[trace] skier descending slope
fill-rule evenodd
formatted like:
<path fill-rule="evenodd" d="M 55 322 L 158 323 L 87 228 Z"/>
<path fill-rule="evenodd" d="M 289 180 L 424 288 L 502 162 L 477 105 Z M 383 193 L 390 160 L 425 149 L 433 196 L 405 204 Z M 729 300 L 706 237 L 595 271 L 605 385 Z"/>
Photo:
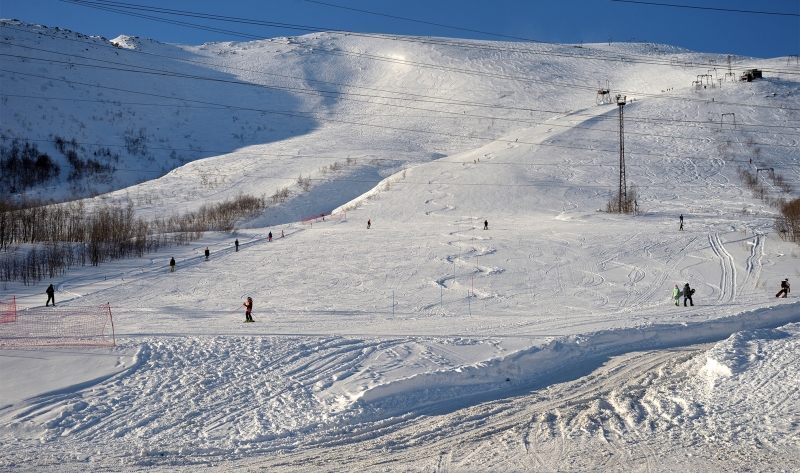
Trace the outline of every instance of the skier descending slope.
<path fill-rule="evenodd" d="M 254 322 L 251 312 L 252 311 L 253 301 L 251 297 L 248 297 L 246 302 L 242 304 L 246 307 L 246 318 L 245 323 L 252 322 Z"/>

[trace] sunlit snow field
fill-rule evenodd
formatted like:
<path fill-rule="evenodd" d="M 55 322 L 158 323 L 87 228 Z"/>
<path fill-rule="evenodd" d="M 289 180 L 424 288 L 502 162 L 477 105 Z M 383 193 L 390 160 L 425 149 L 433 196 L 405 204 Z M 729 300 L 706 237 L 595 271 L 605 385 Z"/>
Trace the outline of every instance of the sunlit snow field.
<path fill-rule="evenodd" d="M 116 348 L 0 349 L 0 468 L 13 471 L 228 471 L 256 469 L 326 471 L 687 471 L 793 470 L 800 468 L 800 346 L 800 308 L 795 295 L 776 300 L 780 279 L 800 277 L 800 246 L 781 240 L 773 228 L 775 210 L 752 197 L 736 170 L 770 167 L 797 188 L 800 184 L 800 88 L 785 58 L 741 61 L 737 68 L 764 67 L 766 79 L 751 83 L 727 82 L 699 90 L 689 86 L 718 56 L 644 44 L 562 46 L 450 40 L 451 45 L 325 34 L 253 42 L 179 46 L 121 36 L 119 49 L 93 39 L 8 21 L 3 27 L 5 52 L 80 51 L 96 59 L 283 88 L 279 90 L 78 68 L 64 81 L 2 74 L 3 93 L 56 95 L 77 100 L 43 105 L 10 96 L 1 107 L 4 130 L 33 139 L 65 127 L 90 144 L 119 140 L 118 128 L 147 127 L 153 159 L 128 155 L 95 202 L 131 199 L 142 216 L 181 212 L 243 193 L 258 195 L 289 185 L 291 196 L 229 234 L 207 233 L 199 241 L 136 258 L 73 269 L 53 280 L 58 305 L 79 307 L 110 303 L 114 318 Z M 595 105 L 596 83 L 606 80 L 631 101 L 624 107 L 627 184 L 638 189 L 639 216 L 621 216 L 603 211 L 619 179 L 619 122 L 617 105 Z M 47 280 L 38 285 L 4 284 L 0 300 L 16 295 L 19 306 L 42 306 Z M 13 62 L 13 69 L 47 77 L 66 75 L 66 66 Z M 673 306 L 671 290 L 688 282 L 696 291 L 693 307 Z M 116 104 L 133 101 L 172 104 L 206 102 L 203 109 Z M 241 303 L 252 296 L 257 323 L 245 324 Z M 322 97 L 301 90 L 320 87 L 353 95 Z M 737 126 L 720 122 L 723 113 L 736 113 Z M 298 185 L 297 175 L 313 178 L 309 191 Z M 184 160 L 168 158 L 170 149 L 186 150 Z M 368 53 L 388 61 L 330 52 Z M 330 216 L 305 223 L 301 219 L 324 212 Z M 101 95 L 110 103 L 77 101 Z M 685 215 L 685 231 L 678 231 L 678 214 Z"/>

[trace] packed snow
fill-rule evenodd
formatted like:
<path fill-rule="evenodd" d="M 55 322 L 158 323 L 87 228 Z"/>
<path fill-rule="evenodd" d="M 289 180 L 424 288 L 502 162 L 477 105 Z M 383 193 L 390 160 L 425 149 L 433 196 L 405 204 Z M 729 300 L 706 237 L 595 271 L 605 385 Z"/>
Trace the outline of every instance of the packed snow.
<path fill-rule="evenodd" d="M 290 196 L 228 234 L 208 232 L 198 241 L 136 258 L 76 268 L 53 280 L 58 305 L 75 307 L 111 304 L 117 347 L 0 349 L 0 469 L 16 471 L 233 471 L 263 468 L 272 471 L 558 471 L 786 471 L 800 469 L 800 307 L 795 294 L 775 299 L 780 280 L 800 277 L 800 248 L 774 232 L 775 210 L 752 196 L 736 171 L 767 168 L 799 187 L 800 92 L 796 68 L 783 59 L 736 58 L 733 69 L 764 68 L 765 80 L 691 85 L 715 64 L 722 79 L 727 57 L 641 43 L 571 46 L 325 33 L 242 43 L 175 45 L 124 35 L 111 40 L 5 19 L 2 30 L 2 130 L 4 139 L 28 139 L 59 160 L 52 136 L 77 140 L 87 153 L 110 148 L 116 172 L 102 179 L 56 182 L 30 191 L 30 197 L 99 194 L 87 203 L 131 200 L 143 217 L 179 213 L 241 194 L 269 195 L 286 186 Z M 596 105 L 596 90 L 608 80 L 613 93 L 624 95 L 627 184 L 638 189 L 638 216 L 604 212 L 619 179 L 619 111 L 616 104 Z M 45 286 L 9 282 L 0 295 L 28 307 L 42 306 Z M 671 288 L 688 282 L 696 290 L 692 306 L 674 306 Z M 243 324 L 242 302 L 253 296 L 256 324 Z"/>

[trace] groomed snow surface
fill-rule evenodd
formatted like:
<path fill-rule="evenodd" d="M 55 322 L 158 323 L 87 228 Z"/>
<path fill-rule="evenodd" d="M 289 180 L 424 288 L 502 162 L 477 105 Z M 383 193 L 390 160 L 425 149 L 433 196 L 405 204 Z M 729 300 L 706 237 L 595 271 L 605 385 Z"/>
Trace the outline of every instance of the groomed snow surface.
<path fill-rule="evenodd" d="M 53 281 L 59 306 L 112 306 L 117 347 L 0 349 L 0 470 L 22 471 L 798 471 L 800 465 L 800 302 L 774 298 L 781 279 L 800 277 L 800 246 L 782 241 L 773 230 L 774 209 L 755 199 L 737 176 L 737 169 L 771 168 L 791 183 L 800 183 L 800 91 L 785 58 L 747 62 L 770 71 L 765 80 L 697 90 L 689 84 L 722 57 L 642 44 L 560 46 L 448 40 L 447 45 L 331 34 L 190 47 L 120 36 L 118 49 L 99 39 L 6 20 L 3 51 L 31 55 L 34 48 L 128 64 L 128 72 L 9 60 L 7 68 L 30 75 L 3 74 L 3 94 L 72 98 L 75 102 L 38 102 L 11 96 L 2 102 L 3 132 L 45 143 L 50 132 L 121 149 L 126 131 L 146 128 L 150 154 L 123 153 L 114 179 L 84 184 L 112 191 L 88 202 L 131 199 L 142 216 L 181 212 L 243 192 L 260 195 L 288 185 L 291 196 L 230 234 L 207 233 L 200 241 L 141 257 L 73 269 Z M 595 104 L 595 84 L 601 77 L 634 101 L 625 106 L 627 181 L 638 188 L 640 216 L 602 213 L 618 179 L 618 107 Z M 145 67 L 282 87 L 241 92 L 240 85 L 136 74 Z M 6 284 L 0 296 L 33 308 L 46 300 L 40 285 Z M 693 307 L 674 306 L 671 290 L 688 282 L 696 289 Z M 244 324 L 241 303 L 253 296 L 256 323 Z M 338 90 L 326 99 L 299 91 L 304 87 Z M 168 162 L 171 150 L 219 150 L 214 156 L 192 151 Z M 720 124 L 722 113 L 735 113 L 740 125 Z M 147 171 L 169 174 L 135 185 Z M 302 218 L 322 212 L 334 215 L 304 223 Z M 297 183 L 297 174 L 313 178 L 309 187 Z M 67 182 L 45 192 L 70 192 Z"/>

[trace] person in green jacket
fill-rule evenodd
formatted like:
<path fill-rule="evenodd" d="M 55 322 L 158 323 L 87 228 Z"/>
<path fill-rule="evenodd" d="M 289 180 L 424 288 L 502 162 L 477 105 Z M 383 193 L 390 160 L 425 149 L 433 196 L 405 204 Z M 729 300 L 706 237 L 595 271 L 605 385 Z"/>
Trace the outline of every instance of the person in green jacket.
<path fill-rule="evenodd" d="M 679 306 L 679 301 L 682 294 L 677 284 L 676 284 L 673 290 L 672 295 L 676 306 Z"/>

